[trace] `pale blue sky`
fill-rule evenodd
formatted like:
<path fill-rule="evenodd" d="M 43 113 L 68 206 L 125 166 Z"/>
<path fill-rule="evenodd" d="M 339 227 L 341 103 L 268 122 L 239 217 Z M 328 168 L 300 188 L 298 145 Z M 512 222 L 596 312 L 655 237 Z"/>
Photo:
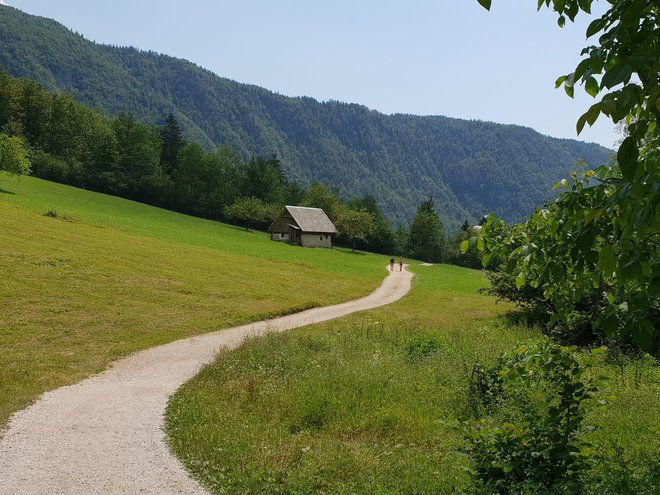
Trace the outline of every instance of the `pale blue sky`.
<path fill-rule="evenodd" d="M 592 102 L 581 90 L 573 101 L 553 86 L 556 77 L 573 69 L 578 62 L 581 48 L 587 45 L 584 34 L 590 18 L 558 29 L 555 16 L 544 9 L 536 13 L 536 0 L 494 0 L 490 13 L 481 8 L 475 0 L 262 0 L 116 0 L 110 1 L 70 0 L 7 0 L 3 2 L 29 13 L 52 18 L 94 41 L 119 45 L 128 45 L 188 59 L 218 74 L 244 83 L 253 83 L 285 95 L 359 103 L 382 112 L 446 116 L 525 125 L 552 136 L 575 138 L 575 121 Z M 619 138 L 610 122 L 601 119 L 593 129 L 586 129 L 579 138 L 612 147 Z M 597 2 L 603 10 L 605 2 Z"/>

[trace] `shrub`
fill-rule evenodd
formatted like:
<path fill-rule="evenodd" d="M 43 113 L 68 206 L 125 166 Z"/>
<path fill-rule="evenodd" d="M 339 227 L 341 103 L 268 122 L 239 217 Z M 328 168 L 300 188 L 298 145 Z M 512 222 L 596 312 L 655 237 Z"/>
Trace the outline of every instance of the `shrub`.
<path fill-rule="evenodd" d="M 52 156 L 40 150 L 35 150 L 32 155 L 32 168 L 35 175 L 44 179 L 66 183 L 68 183 L 71 173 L 71 167 L 66 161 Z"/>
<path fill-rule="evenodd" d="M 572 348 L 562 347 L 548 341 L 525 343 L 515 350 L 502 355 L 492 367 L 474 367 L 470 389 L 478 406 L 477 412 L 485 414 L 483 418 L 469 423 L 465 427 L 466 450 L 473 464 L 472 472 L 479 487 L 477 493 L 492 494 L 583 494 L 582 475 L 591 462 L 590 445 L 582 440 L 582 436 L 592 428 L 583 424 L 586 413 L 595 403 L 596 384 L 585 377 L 585 371 L 590 365 L 589 361 L 579 362 Z"/>
<path fill-rule="evenodd" d="M 553 314 L 557 313 L 557 308 L 551 299 L 546 298 L 542 287 L 527 284 L 520 286 L 516 282 L 516 277 L 503 269 L 502 270 L 486 272 L 490 285 L 482 291 L 499 299 L 513 303 L 518 307 L 525 322 L 531 325 L 538 325 L 548 335 L 565 345 L 591 345 L 605 342 L 603 335 L 595 333 L 592 325 L 602 308 L 600 302 L 602 295 L 596 288 L 584 292 L 580 301 L 575 304 L 575 309 L 566 316 L 566 321 L 557 321 L 551 323 Z"/>
<path fill-rule="evenodd" d="M 230 221 L 244 226 L 256 228 L 267 228 L 277 216 L 278 207 L 267 203 L 260 199 L 252 197 L 248 197 L 239 199 L 224 209 L 224 215 Z"/>

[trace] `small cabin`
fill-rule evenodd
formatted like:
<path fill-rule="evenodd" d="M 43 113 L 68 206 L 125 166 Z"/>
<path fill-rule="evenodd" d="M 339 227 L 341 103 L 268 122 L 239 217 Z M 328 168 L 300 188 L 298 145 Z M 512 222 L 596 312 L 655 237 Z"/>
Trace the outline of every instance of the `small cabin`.
<path fill-rule="evenodd" d="M 281 241 L 300 245 L 304 247 L 323 247 L 328 248 L 332 247 L 332 235 L 337 233 L 336 228 L 322 209 L 318 208 L 291 206 L 285 206 L 285 208 L 268 229 L 271 234 L 271 239 L 275 241 Z"/>

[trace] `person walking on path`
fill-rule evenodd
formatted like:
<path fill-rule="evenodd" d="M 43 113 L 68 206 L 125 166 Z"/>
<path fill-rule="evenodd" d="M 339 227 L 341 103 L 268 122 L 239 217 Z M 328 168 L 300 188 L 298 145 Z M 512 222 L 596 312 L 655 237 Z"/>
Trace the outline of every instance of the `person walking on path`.
<path fill-rule="evenodd" d="M 403 259 L 400 259 L 399 261 L 399 265 L 400 271 L 401 273 L 403 266 Z"/>
<path fill-rule="evenodd" d="M 393 256 L 390 260 L 390 271 L 393 271 L 394 269 L 395 258 L 394 260 Z"/>

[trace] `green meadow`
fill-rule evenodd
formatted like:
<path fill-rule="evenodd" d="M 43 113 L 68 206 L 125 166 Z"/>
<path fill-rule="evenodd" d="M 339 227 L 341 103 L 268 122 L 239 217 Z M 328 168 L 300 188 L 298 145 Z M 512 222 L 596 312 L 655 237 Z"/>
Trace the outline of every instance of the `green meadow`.
<path fill-rule="evenodd" d="M 416 266 L 413 292 L 395 304 L 333 321 L 251 340 L 235 351 L 226 353 L 179 390 L 168 405 L 167 428 L 174 451 L 213 493 L 450 493 L 453 488 L 465 486 L 466 477 L 454 447 L 458 437 L 448 424 L 464 412 L 465 388 L 473 361 L 510 348 L 521 337 L 535 335 L 534 331 L 509 326 L 497 317 L 509 309 L 475 292 L 485 284 L 481 272 L 443 265 Z M 412 338 L 421 334 L 434 337 L 438 349 L 429 356 L 415 356 L 406 351 Z"/>
<path fill-rule="evenodd" d="M 347 300 L 369 293 L 382 282 L 386 260 L 379 256 L 351 253 L 342 249 L 322 250 L 304 249 L 270 241 L 265 234 L 187 216 L 113 197 L 32 178 L 0 175 L 0 300 L 0 427 L 12 413 L 30 404 L 41 392 L 74 382 L 106 368 L 110 362 L 135 351 L 191 335 L 313 307 Z"/>
<path fill-rule="evenodd" d="M 196 477 L 214 493 L 285 494 L 382 494 L 473 493 L 474 489 L 465 470 L 469 463 L 460 451 L 463 439 L 456 425 L 470 415 L 469 382 L 474 363 L 491 363 L 501 353 L 513 349 L 519 341 L 542 337 L 539 331 L 514 324 L 507 315 L 512 309 L 476 292 L 485 282 L 480 272 L 444 265 L 428 266 L 414 265 L 414 288 L 408 296 L 389 306 L 324 323 L 248 341 L 237 350 L 225 353 L 172 396 L 167 413 L 167 430 L 173 450 Z M 587 420 L 597 428 L 589 437 L 603 457 L 588 475 L 587 494 L 654 494 L 659 482 L 660 371 L 653 359 L 637 360 L 610 354 L 598 360 L 594 371 L 610 379 L 601 396 L 617 396 L 607 409 L 594 411 Z M 423 345 L 432 352 L 415 352 Z"/>
<path fill-rule="evenodd" d="M 472 493 L 466 458 L 460 453 L 461 435 L 455 424 L 470 413 L 469 379 L 475 363 L 489 363 L 524 339 L 544 338 L 538 330 L 513 323 L 512 308 L 478 292 L 487 283 L 481 272 L 445 265 L 425 266 L 412 262 L 413 290 L 392 305 L 327 322 L 247 341 L 235 351 L 226 352 L 172 396 L 165 419 L 172 448 L 193 475 L 214 493 L 309 494 Z M 0 426 L 45 391 L 80 380 L 107 367 L 114 360 L 141 349 L 204 332 L 362 296 L 377 287 L 385 275 L 385 257 L 339 249 L 312 250 L 271 242 L 266 235 L 33 178 L 0 176 L 0 300 Z M 589 437 L 603 457 L 590 475 L 588 494 L 653 494 L 660 476 L 660 448 L 660 371 L 653 358 L 634 359 L 610 351 L 599 356 L 593 372 L 610 378 L 602 396 L 617 396 L 605 410 L 594 410 L 588 419 L 597 429 Z"/>

